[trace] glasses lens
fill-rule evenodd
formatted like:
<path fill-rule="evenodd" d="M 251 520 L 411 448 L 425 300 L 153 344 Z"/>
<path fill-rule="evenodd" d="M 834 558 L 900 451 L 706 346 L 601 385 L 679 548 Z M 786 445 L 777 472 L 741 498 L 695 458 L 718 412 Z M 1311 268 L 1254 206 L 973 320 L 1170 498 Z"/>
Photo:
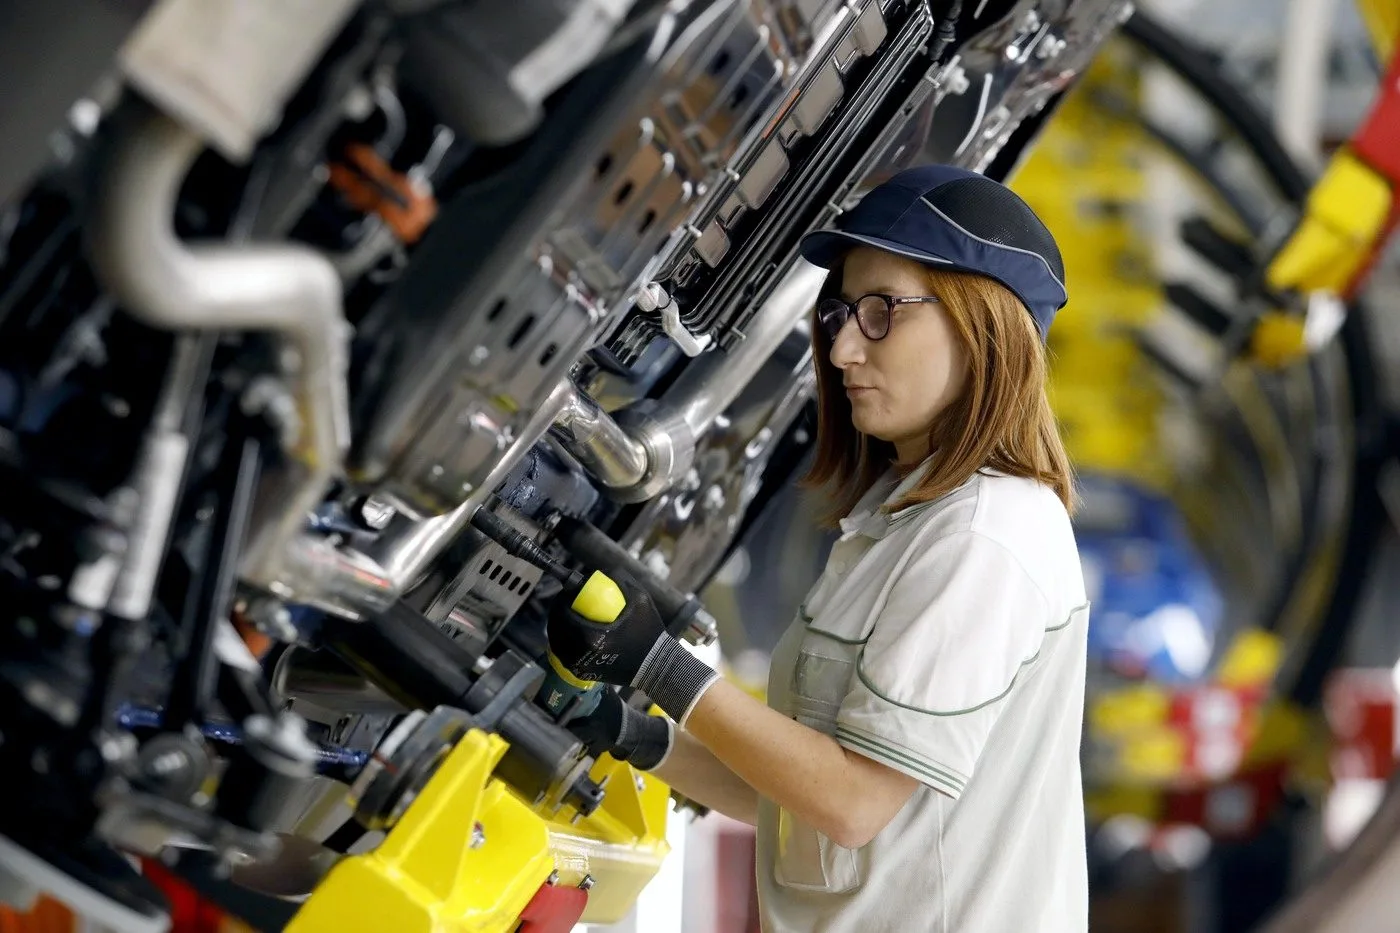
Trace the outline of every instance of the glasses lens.
<path fill-rule="evenodd" d="M 857 305 L 858 322 L 866 337 L 873 340 L 882 339 L 888 332 L 890 320 L 890 306 L 882 296 L 864 296 Z"/>
<path fill-rule="evenodd" d="M 817 302 L 817 314 L 819 323 L 829 340 L 834 341 L 845 323 L 849 315 L 849 306 L 839 299 L 827 298 Z"/>

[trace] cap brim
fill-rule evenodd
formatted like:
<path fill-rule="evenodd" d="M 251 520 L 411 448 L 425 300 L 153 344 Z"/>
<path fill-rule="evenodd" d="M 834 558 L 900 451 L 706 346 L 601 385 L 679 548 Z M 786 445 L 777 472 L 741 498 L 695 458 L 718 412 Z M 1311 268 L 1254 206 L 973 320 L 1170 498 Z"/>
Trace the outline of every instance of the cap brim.
<path fill-rule="evenodd" d="M 867 246 L 893 253 L 918 262 L 953 269 L 959 268 L 956 264 L 945 258 L 933 254 L 912 249 L 905 245 L 888 240 L 836 230 L 822 230 L 809 234 L 801 240 L 799 250 L 801 256 L 809 262 L 821 268 L 831 269 L 847 252 L 858 246 Z"/>

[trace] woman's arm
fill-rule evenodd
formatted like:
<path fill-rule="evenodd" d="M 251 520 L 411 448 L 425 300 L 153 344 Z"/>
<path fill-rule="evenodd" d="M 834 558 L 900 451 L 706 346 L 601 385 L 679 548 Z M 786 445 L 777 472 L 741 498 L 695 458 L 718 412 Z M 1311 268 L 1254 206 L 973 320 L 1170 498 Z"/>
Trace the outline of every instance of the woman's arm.
<path fill-rule="evenodd" d="M 651 772 L 689 799 L 739 821 L 752 825 L 756 823 L 758 798 L 757 792 L 694 737 L 678 729 L 675 732 L 673 746 L 663 763 Z"/>
<path fill-rule="evenodd" d="M 775 711 L 732 684 L 720 680 L 704 692 L 687 719 L 687 730 L 711 752 L 718 768 L 732 771 L 736 783 L 747 783 L 752 793 L 766 796 L 845 848 L 859 848 L 872 840 L 902 808 L 919 784 L 914 778 L 842 747 L 832 738 Z M 671 769 L 675 751 L 663 766 Z"/>
<path fill-rule="evenodd" d="M 844 847 L 857 848 L 871 840 L 907 802 L 919 782 L 899 771 L 841 747 L 834 738 L 794 721 L 729 683 L 670 637 L 649 597 L 641 588 L 628 587 L 625 610 L 611 623 L 599 623 L 579 616 L 567 601 L 556 601 L 547 628 L 551 652 L 577 678 L 636 687 L 708 749 L 737 778 Z M 699 785 L 701 803 L 706 803 L 704 782 L 684 773 L 685 756 L 662 770 L 683 782 L 678 789 Z M 724 769 L 705 769 L 712 779 Z"/>

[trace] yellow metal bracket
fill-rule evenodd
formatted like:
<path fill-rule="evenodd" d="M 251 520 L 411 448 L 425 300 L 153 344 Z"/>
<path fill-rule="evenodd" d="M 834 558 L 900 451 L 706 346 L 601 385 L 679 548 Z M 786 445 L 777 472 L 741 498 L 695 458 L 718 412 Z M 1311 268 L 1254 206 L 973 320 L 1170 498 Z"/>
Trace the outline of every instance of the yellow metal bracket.
<path fill-rule="evenodd" d="M 1357 7 L 1370 38 L 1372 46 L 1382 66 L 1387 65 L 1400 40 L 1400 3 L 1395 0 L 1357 0 Z"/>
<path fill-rule="evenodd" d="M 519 915 L 555 868 L 544 823 L 501 782 L 490 777 L 508 745 L 498 736 L 472 729 L 461 739 L 382 843 L 372 852 L 349 857 L 338 863 L 289 924 L 288 933 L 340 933 L 357 930 L 382 930 L 397 933 L 508 933 L 517 927 Z"/>
<path fill-rule="evenodd" d="M 1367 260 L 1384 227 L 1391 208 L 1392 194 L 1385 179 L 1346 149 L 1338 152 L 1308 197 L 1305 215 L 1291 237 L 1277 253 L 1266 272 L 1267 283 L 1273 290 L 1307 292 L 1322 290 L 1341 294 Z"/>
<path fill-rule="evenodd" d="M 602 806 L 587 817 L 579 817 L 567 808 L 555 817 L 539 810 L 542 819 L 548 820 L 549 841 L 561 884 L 579 884 L 586 878 L 592 879 L 588 903 L 582 918 L 586 923 L 607 924 L 621 921 L 631 909 L 642 890 L 656 874 L 670 849 L 665 833 L 670 807 L 670 789 L 665 783 L 605 754 L 598 759 L 589 775 L 606 789 Z"/>

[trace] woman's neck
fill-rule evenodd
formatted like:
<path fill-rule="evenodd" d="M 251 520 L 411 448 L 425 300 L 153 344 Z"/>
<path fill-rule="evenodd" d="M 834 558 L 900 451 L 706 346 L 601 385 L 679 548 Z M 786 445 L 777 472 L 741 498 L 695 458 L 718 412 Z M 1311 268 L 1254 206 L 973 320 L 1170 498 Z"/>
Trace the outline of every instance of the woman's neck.
<path fill-rule="evenodd" d="M 922 438 L 916 441 L 895 442 L 895 457 L 892 467 L 901 477 L 906 476 L 920 466 L 930 455 L 929 445 L 926 438 Z"/>

